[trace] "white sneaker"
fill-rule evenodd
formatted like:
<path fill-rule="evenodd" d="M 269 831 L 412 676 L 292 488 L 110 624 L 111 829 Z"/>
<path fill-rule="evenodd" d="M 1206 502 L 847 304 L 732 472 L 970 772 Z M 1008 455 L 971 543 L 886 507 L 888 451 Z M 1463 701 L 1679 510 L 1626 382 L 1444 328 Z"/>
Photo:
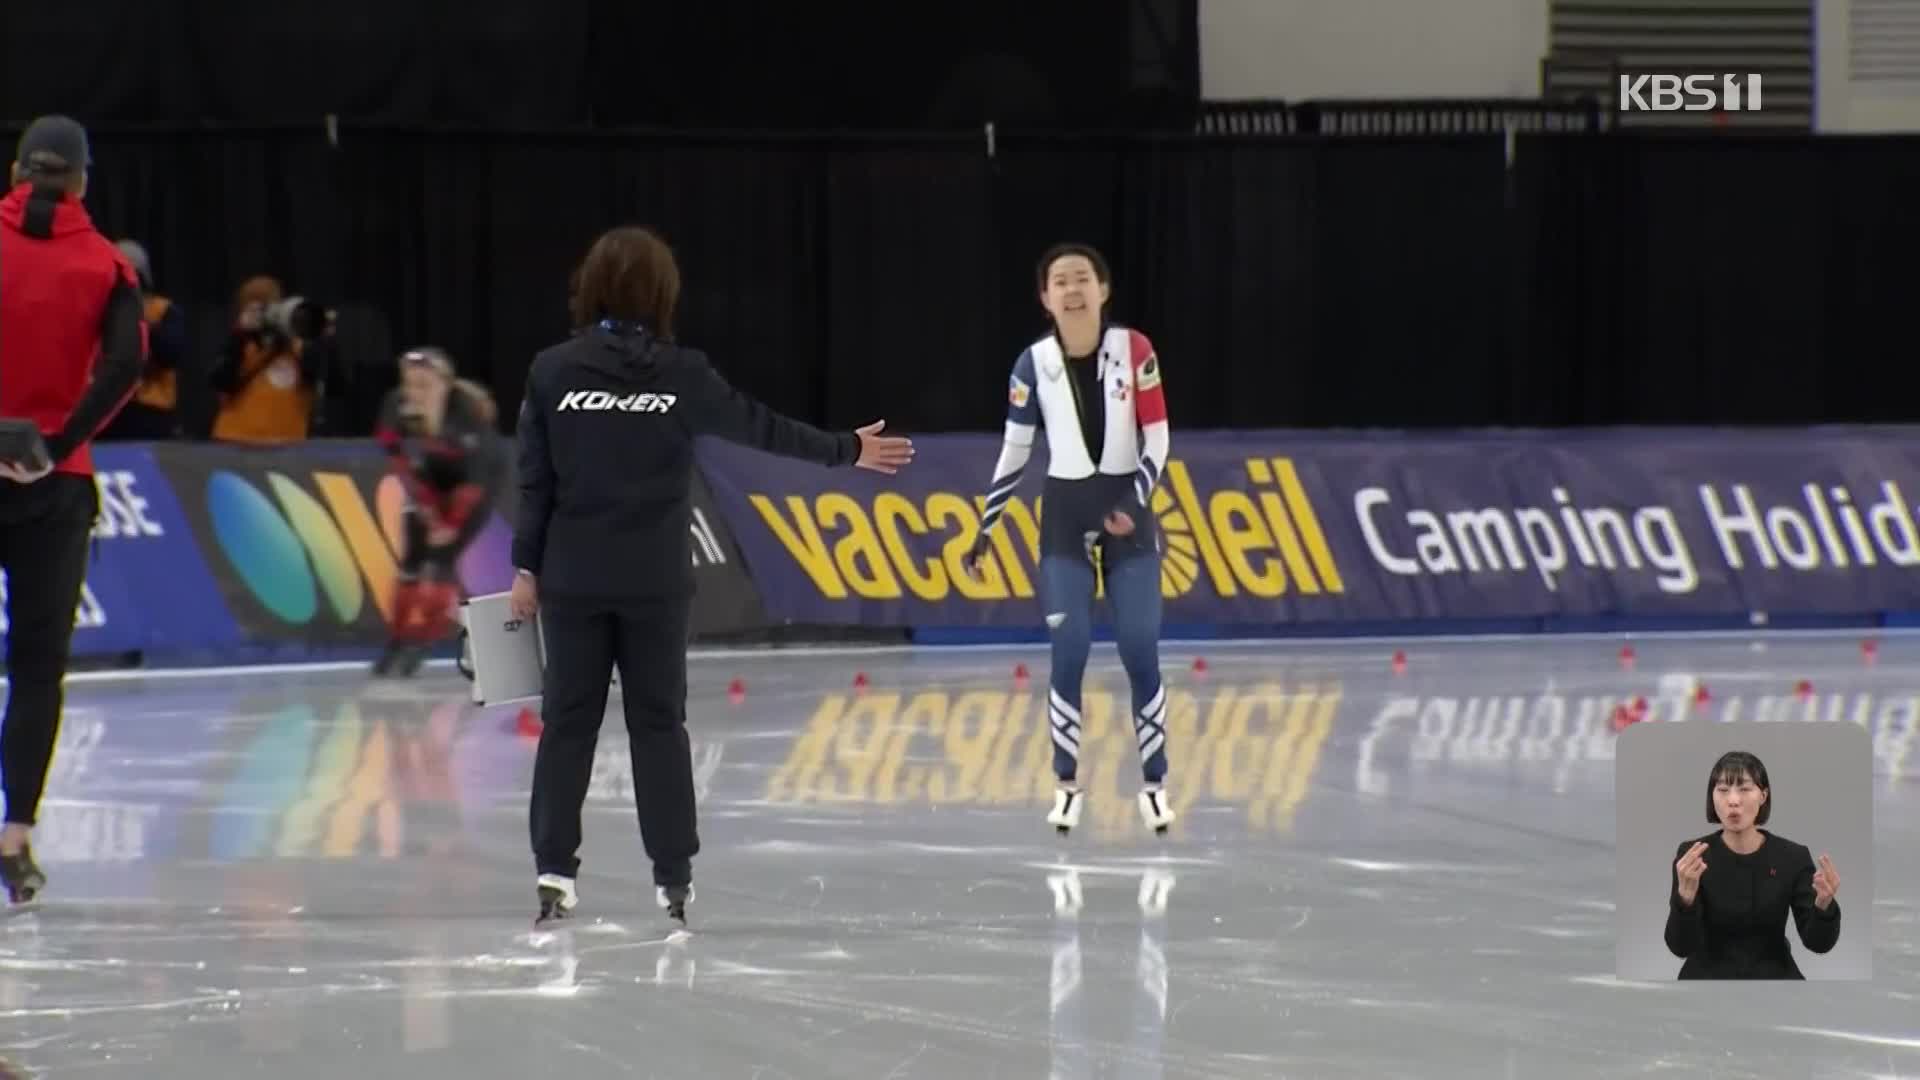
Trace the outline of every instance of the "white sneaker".
<path fill-rule="evenodd" d="M 537 888 L 540 904 L 539 922 L 568 918 L 579 903 L 574 879 L 555 874 L 541 874 L 537 880 Z"/>
<path fill-rule="evenodd" d="M 1162 785 L 1153 784 L 1146 787 L 1138 797 L 1138 805 L 1143 821 L 1159 835 L 1164 835 L 1176 817 Z"/>
<path fill-rule="evenodd" d="M 656 899 L 659 907 L 665 910 L 669 917 L 683 924 L 687 923 L 686 908 L 695 898 L 695 891 L 690 883 L 684 886 L 656 886 Z"/>
<path fill-rule="evenodd" d="M 1079 823 L 1083 804 L 1083 793 L 1076 787 L 1061 786 L 1056 789 L 1052 810 L 1047 817 L 1048 823 L 1054 826 L 1061 835 L 1066 834 Z"/>

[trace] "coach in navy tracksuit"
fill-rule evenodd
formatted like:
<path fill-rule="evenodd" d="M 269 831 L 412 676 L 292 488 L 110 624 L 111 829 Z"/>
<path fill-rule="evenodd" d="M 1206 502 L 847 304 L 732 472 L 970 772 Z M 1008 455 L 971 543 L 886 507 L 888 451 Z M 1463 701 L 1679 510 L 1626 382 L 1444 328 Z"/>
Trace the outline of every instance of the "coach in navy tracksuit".
<path fill-rule="evenodd" d="M 14 902 L 30 900 L 46 884 L 29 848 L 62 713 L 64 679 L 98 503 L 89 443 L 131 396 L 146 359 L 143 308 L 134 268 L 94 227 L 81 201 L 86 190 L 89 149 L 84 128 L 62 116 L 36 120 L 21 137 L 11 172 L 12 185 L 0 202 L 0 419 L 31 422 L 44 440 L 45 456 L 36 460 L 0 462 L 0 567 L 7 575 L 7 661 L 9 692 L 0 742 L 0 773 L 4 773 L 5 823 L 0 832 L 0 877 Z"/>
<path fill-rule="evenodd" d="M 780 415 L 728 386 L 701 352 L 674 344 L 671 330 L 680 277 L 671 250 L 649 230 L 621 227 L 599 238 L 578 270 L 571 305 L 576 334 L 535 357 L 518 424 L 521 493 L 514 546 L 513 610 L 522 619 L 540 610 L 549 663 L 529 816 L 542 919 L 565 916 L 575 905 L 582 812 L 613 670 L 619 667 L 641 831 L 662 906 L 683 922 L 691 891 L 691 859 L 698 851 L 693 776 L 684 716 L 686 650 L 692 589 L 690 492 L 696 435 L 713 435 L 788 457 L 891 473 L 913 456 L 908 439 L 881 435 L 882 422 L 848 433 L 828 433 Z"/>

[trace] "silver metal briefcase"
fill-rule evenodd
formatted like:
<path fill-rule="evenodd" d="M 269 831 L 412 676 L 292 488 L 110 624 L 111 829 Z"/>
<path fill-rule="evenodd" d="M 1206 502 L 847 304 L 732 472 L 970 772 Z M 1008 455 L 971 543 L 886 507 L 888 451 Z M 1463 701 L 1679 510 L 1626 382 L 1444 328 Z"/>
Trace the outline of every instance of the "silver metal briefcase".
<path fill-rule="evenodd" d="M 460 609 L 461 620 L 466 630 L 466 658 L 472 672 L 473 702 L 485 706 L 539 698 L 542 694 L 546 649 L 538 615 L 529 620 L 517 620 L 510 611 L 510 593 L 503 592 L 470 598 Z"/>

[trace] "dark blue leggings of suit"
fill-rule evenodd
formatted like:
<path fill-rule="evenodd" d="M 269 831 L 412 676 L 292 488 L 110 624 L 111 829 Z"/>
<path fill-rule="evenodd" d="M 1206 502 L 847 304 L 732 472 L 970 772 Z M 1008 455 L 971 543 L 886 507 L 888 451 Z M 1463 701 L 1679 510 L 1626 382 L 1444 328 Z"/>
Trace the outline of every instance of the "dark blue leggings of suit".
<path fill-rule="evenodd" d="M 1159 558 L 1140 552 L 1105 567 L 1106 596 L 1113 613 L 1115 641 L 1131 687 L 1134 727 L 1145 782 L 1162 783 L 1166 772 L 1166 697 L 1160 674 L 1158 655 L 1161 617 Z M 1062 781 L 1076 781 L 1082 725 L 1082 683 L 1091 645 L 1095 592 L 1095 570 L 1086 558 L 1052 554 L 1041 559 L 1043 610 L 1052 640 L 1049 706 L 1055 775 Z"/>

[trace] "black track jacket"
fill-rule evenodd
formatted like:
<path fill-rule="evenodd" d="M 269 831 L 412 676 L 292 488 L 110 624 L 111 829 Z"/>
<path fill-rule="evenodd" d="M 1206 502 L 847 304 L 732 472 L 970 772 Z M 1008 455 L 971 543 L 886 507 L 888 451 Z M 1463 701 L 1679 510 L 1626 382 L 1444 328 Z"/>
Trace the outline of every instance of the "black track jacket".
<path fill-rule="evenodd" d="M 855 433 L 829 433 L 781 415 L 729 386 L 700 352 L 647 336 L 594 327 L 538 354 L 531 367 L 518 423 L 520 498 L 512 554 L 515 567 L 535 573 L 542 596 L 608 602 L 691 592 L 690 493 L 696 436 L 710 435 L 780 455 L 832 466 L 852 464 L 860 453 Z"/>

